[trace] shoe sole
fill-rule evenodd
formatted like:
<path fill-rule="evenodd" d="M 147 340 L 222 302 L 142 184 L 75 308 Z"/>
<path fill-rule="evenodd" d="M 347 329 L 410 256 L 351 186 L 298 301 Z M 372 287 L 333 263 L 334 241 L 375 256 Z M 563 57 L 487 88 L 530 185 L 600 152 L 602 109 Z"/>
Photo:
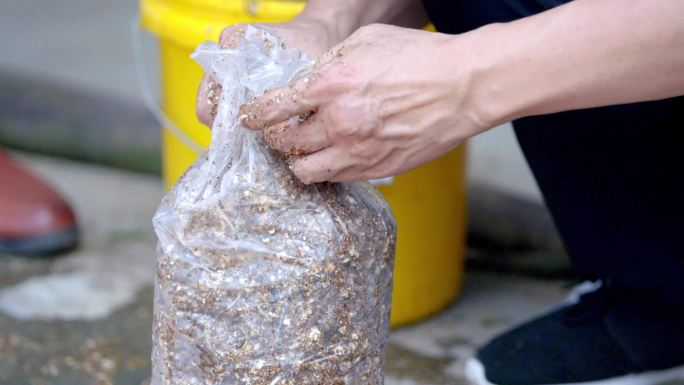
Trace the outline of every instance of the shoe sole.
<path fill-rule="evenodd" d="M 12 239 L 0 238 L 0 254 L 8 254 L 24 256 L 48 256 L 60 252 L 69 250 L 77 246 L 78 242 L 78 232 L 77 227 L 61 232 L 21 239 Z"/>
<path fill-rule="evenodd" d="M 670 369 L 633 374 L 601 380 L 577 383 L 569 383 L 545 384 L 546 385 L 655 385 L 667 383 L 673 381 L 684 380 L 684 366 L 680 366 Z M 484 367 L 480 361 L 474 358 L 469 358 L 465 365 L 465 377 L 470 385 L 501 385 L 491 383 L 486 379 Z"/>

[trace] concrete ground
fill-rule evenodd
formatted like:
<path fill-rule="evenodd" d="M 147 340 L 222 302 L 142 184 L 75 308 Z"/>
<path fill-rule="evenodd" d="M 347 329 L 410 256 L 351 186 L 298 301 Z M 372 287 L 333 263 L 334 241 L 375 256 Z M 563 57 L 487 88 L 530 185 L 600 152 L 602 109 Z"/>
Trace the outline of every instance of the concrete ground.
<path fill-rule="evenodd" d="M 0 255 L 0 385 L 143 385 L 149 377 L 149 363 L 155 238 L 149 221 L 163 193 L 158 178 L 78 163 L 35 156 L 17 155 L 20 159 L 56 185 L 75 206 L 83 233 L 82 247 L 58 259 L 27 259 Z M 464 384 L 461 365 L 474 348 L 501 330 L 519 322 L 564 297 L 567 291 L 567 281 L 529 278 L 481 270 L 467 272 L 463 294 L 447 311 L 425 322 L 392 332 L 388 353 L 386 385 L 449 385 Z"/>

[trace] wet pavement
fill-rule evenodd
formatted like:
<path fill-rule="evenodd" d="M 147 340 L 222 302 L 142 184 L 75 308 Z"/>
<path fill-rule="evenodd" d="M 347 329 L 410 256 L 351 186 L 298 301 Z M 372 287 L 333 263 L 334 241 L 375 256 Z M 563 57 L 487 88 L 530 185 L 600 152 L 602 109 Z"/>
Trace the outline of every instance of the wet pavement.
<path fill-rule="evenodd" d="M 74 205 L 78 214 L 83 235 L 82 247 L 57 259 L 28 259 L 0 255 L 0 385 L 141 385 L 148 381 L 151 338 L 151 310 L 155 239 L 150 219 L 162 195 L 161 181 L 157 178 L 84 164 L 33 156 L 18 155 L 21 160 L 55 183 Z M 393 331 L 388 351 L 386 385 L 451 385 L 464 384 L 461 365 L 476 347 L 498 332 L 517 323 L 542 310 L 565 296 L 568 281 L 525 277 L 518 275 L 479 270 L 467 272 L 463 295 L 446 311 L 430 320 Z"/>

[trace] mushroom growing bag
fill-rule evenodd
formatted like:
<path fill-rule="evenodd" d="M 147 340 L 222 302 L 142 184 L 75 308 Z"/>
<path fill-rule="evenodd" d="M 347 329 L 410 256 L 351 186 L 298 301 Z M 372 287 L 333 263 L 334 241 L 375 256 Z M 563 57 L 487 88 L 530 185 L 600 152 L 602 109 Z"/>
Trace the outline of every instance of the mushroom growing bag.
<path fill-rule="evenodd" d="M 243 128 L 238 117 L 241 105 L 267 90 L 287 85 L 294 78 L 305 75 L 312 67 L 312 61 L 300 51 L 285 46 L 273 33 L 249 26 L 243 39 L 235 49 L 223 49 L 212 43 L 203 43 L 192 56 L 222 87 L 210 147 L 182 177 L 163 200 L 153 220 L 159 240 L 154 310 L 152 385 L 374 385 L 383 383 L 384 352 L 389 326 L 396 225 L 386 201 L 367 183 L 302 185 L 293 175 L 285 158 L 264 146 L 259 133 Z"/>

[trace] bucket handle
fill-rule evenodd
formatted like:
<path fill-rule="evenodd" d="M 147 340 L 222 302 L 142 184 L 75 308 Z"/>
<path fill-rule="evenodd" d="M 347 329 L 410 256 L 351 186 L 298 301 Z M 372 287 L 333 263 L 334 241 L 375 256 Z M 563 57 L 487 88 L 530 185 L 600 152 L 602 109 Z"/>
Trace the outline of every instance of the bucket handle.
<path fill-rule="evenodd" d="M 201 154 L 205 149 L 185 132 L 178 127 L 164 112 L 159 103 L 153 95 L 147 72 L 143 51 L 139 16 L 134 16 L 130 25 L 131 40 L 137 78 L 140 91 L 145 105 L 148 110 L 160 124 L 164 128 L 168 130 L 178 138 L 184 144 L 197 154 Z"/>

